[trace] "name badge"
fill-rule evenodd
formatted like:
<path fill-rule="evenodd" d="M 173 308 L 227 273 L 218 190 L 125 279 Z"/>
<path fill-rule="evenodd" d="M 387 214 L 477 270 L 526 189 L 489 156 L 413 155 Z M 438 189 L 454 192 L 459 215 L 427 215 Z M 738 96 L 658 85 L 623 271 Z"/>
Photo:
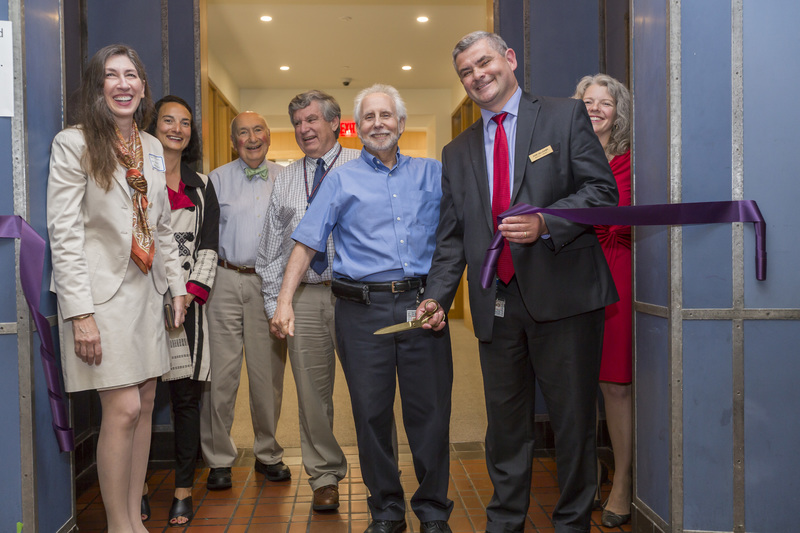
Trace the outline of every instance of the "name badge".
<path fill-rule="evenodd" d="M 155 171 L 165 172 L 166 168 L 165 167 L 165 163 L 163 157 L 153 154 L 149 154 L 150 161 L 152 166 Z"/>
<path fill-rule="evenodd" d="M 504 318 L 505 312 L 505 302 L 504 298 L 497 298 L 495 304 L 495 310 L 494 315 L 495 317 Z"/>
<path fill-rule="evenodd" d="M 550 144 L 548 146 L 529 155 L 530 162 L 534 162 L 554 152 Z"/>

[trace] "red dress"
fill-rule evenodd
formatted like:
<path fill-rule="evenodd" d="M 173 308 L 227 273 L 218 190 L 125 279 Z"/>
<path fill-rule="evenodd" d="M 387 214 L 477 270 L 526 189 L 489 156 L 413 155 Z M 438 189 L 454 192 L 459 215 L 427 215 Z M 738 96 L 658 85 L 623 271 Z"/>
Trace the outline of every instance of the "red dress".
<path fill-rule="evenodd" d="M 605 324 L 603 348 L 600 373 L 600 381 L 627 383 L 632 382 L 632 301 L 631 236 L 630 226 L 613 225 L 609 226 L 594 226 L 609 266 L 620 298 L 619 302 L 607 306 L 605 310 Z M 619 191 L 619 206 L 631 206 L 631 184 L 630 151 L 613 158 L 610 163 Z"/>

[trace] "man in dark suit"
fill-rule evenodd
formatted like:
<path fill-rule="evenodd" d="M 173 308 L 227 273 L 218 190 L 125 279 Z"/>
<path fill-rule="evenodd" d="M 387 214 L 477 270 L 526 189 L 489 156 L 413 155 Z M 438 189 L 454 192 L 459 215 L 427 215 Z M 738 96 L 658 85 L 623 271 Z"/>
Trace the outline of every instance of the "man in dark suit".
<path fill-rule="evenodd" d="M 480 268 L 493 234 L 495 216 L 516 203 L 553 208 L 576 208 L 617 205 L 618 196 L 612 172 L 581 100 L 536 97 L 521 91 L 514 75 L 517 64 L 515 54 L 498 35 L 477 31 L 464 37 L 453 51 L 454 65 L 467 93 L 480 107 L 483 118 L 444 147 L 441 209 L 436 248 L 424 296 L 439 301 L 441 309 L 449 309 L 465 265 L 468 269 L 469 296 L 475 333 L 479 340 L 488 418 L 486 441 L 487 464 L 495 492 L 487 508 L 487 532 L 523 532 L 529 501 L 533 452 L 535 379 L 543 392 L 555 437 L 560 497 L 552 513 L 557 533 L 588 531 L 596 486 L 595 439 L 595 405 L 603 331 L 604 307 L 618 299 L 606 261 L 592 227 L 543 214 L 506 217 L 499 226 L 511 252 L 498 262 L 498 279 L 487 290 L 480 287 Z M 440 309 L 426 327 L 441 328 L 445 317 Z M 424 301 L 416 313 L 420 316 L 429 300 Z"/>

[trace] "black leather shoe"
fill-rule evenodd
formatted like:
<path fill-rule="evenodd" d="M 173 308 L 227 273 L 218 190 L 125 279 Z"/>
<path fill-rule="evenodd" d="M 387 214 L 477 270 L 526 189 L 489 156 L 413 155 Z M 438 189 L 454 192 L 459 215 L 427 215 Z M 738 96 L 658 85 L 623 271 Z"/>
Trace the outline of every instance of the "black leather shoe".
<path fill-rule="evenodd" d="M 231 467 L 221 467 L 219 468 L 211 468 L 207 480 L 207 486 L 208 490 L 221 490 L 230 489 L 232 485 L 231 478 Z"/>
<path fill-rule="evenodd" d="M 601 518 L 601 522 L 604 527 L 611 528 L 618 527 L 630 521 L 631 517 L 631 514 L 619 515 L 613 512 L 604 509 Z"/>
<path fill-rule="evenodd" d="M 430 521 L 428 522 L 422 522 L 421 525 L 420 533 L 452 533 L 450 527 L 446 521 Z"/>
<path fill-rule="evenodd" d="M 406 530 L 407 526 L 405 520 L 390 521 L 388 520 L 373 520 L 364 533 L 400 533 Z"/>
<path fill-rule="evenodd" d="M 291 478 L 291 472 L 288 466 L 281 461 L 272 465 L 267 465 L 256 459 L 254 468 L 256 472 L 263 474 L 269 481 L 275 482 L 287 480 Z"/>

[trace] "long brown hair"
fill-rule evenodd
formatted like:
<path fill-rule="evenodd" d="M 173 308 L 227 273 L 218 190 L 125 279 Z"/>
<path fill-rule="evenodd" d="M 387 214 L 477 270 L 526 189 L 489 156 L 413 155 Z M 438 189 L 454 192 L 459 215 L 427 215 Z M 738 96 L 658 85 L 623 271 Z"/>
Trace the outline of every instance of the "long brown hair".
<path fill-rule="evenodd" d="M 114 148 L 116 141 L 114 117 L 104 99 L 105 65 L 108 59 L 117 55 L 125 55 L 130 59 L 144 85 L 144 96 L 141 100 L 133 118 L 140 130 L 144 131 L 151 121 L 154 108 L 144 66 L 135 50 L 123 44 L 113 44 L 100 49 L 90 60 L 84 73 L 79 91 L 78 112 L 78 121 L 86 140 L 86 150 L 83 156 L 82 163 L 86 172 L 91 175 L 98 185 L 106 190 L 110 190 L 113 182 L 113 176 L 118 164 Z"/>

